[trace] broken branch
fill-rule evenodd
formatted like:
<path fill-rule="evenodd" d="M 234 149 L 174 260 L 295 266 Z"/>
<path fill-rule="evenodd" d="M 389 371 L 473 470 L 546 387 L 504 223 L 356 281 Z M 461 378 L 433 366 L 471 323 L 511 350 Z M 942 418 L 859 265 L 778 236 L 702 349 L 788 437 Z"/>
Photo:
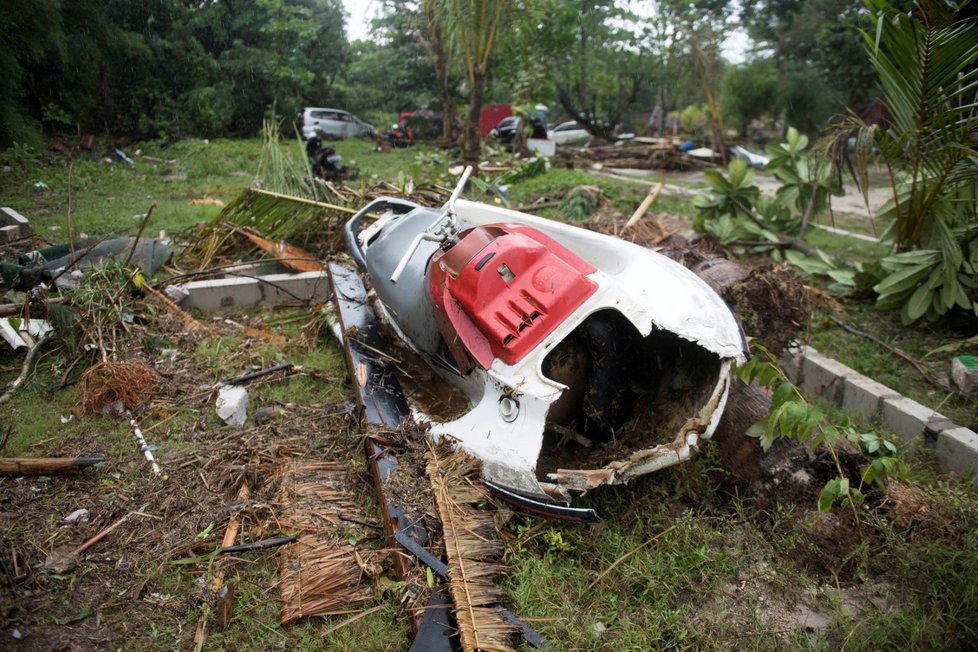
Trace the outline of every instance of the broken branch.
<path fill-rule="evenodd" d="M 125 522 L 132 513 L 130 512 L 119 518 L 119 519 L 71 552 L 71 556 L 77 557 L 94 544 L 98 542 Z"/>
<path fill-rule="evenodd" d="M 664 184 L 660 182 L 656 186 L 652 187 L 646 197 L 626 223 L 623 229 L 628 229 L 634 226 L 648 210 L 664 188 Z"/>
<path fill-rule="evenodd" d="M 142 221 L 134 239 L 132 245 L 123 265 L 127 269 L 129 265 L 138 245 L 138 242 L 157 204 L 154 201 L 149 208 Z"/>
<path fill-rule="evenodd" d="M 249 381 L 269 375 L 278 371 L 289 371 L 293 369 L 294 365 L 290 363 L 284 363 L 243 375 L 237 377 L 223 382 L 222 384 L 229 385 L 237 385 L 245 383 Z"/>
<path fill-rule="evenodd" d="M 44 343 L 50 340 L 51 336 L 54 331 L 48 331 L 42 336 L 26 355 L 20 375 L 10 384 L 8 389 L 0 398 L 0 404 L 7 402 L 16 390 L 26 379 L 29 374 L 30 368 L 34 359 Z"/>
<path fill-rule="evenodd" d="M 295 542 L 298 538 L 298 534 L 289 536 L 280 536 L 244 544 L 222 547 L 217 550 L 217 554 L 237 553 L 272 548 Z"/>
<path fill-rule="evenodd" d="M 105 458 L 101 457 L 58 458 L 49 457 L 47 458 L 0 458 L 0 474 L 7 475 L 43 475 L 63 473 L 75 471 L 104 462 Z"/>
<path fill-rule="evenodd" d="M 877 344 L 910 364 L 928 383 L 941 390 L 947 392 L 954 392 L 953 388 L 947 386 L 939 381 L 930 373 L 926 369 L 922 363 L 901 349 L 885 342 L 879 338 L 869 333 L 857 329 L 846 324 L 836 317 L 829 315 L 829 318 L 844 330 L 855 335 L 865 338 Z"/>

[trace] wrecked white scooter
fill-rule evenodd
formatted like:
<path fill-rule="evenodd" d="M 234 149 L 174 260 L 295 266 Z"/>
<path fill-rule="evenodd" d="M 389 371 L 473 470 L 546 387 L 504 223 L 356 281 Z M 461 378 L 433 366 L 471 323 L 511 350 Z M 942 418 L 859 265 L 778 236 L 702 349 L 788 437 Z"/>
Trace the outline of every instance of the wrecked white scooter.
<path fill-rule="evenodd" d="M 444 208 L 432 209 L 399 199 L 378 199 L 360 210 L 345 226 L 345 238 L 352 257 L 370 281 L 380 309 L 399 337 L 445 379 L 466 394 L 469 409 L 456 418 L 430 421 L 429 436 L 448 438 L 482 461 L 484 478 L 497 493 L 538 506 L 568 504 L 571 492 L 585 492 L 602 485 L 617 484 L 686 460 L 700 441 L 711 437 L 725 406 L 730 380 L 730 366 L 748 354 L 739 324 L 721 298 L 691 271 L 650 249 L 556 221 L 458 198 L 471 172 L 467 169 Z M 362 224 L 368 215 L 377 218 L 366 227 Z"/>

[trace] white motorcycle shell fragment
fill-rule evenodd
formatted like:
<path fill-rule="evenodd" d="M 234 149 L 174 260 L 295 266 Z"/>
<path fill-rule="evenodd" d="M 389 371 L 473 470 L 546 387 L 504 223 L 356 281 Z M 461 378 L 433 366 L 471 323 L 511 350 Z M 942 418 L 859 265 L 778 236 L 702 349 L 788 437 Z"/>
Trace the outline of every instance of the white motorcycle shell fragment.
<path fill-rule="evenodd" d="M 454 204 L 461 229 L 497 223 L 516 223 L 533 227 L 563 245 L 597 270 L 587 277 L 597 284 L 597 290 L 525 357 L 510 366 L 496 357 L 487 370 L 476 366 L 465 376 L 439 372 L 464 390 L 473 408 L 455 421 L 431 422 L 430 436 L 447 438 L 482 460 L 484 477 L 510 489 L 536 498 L 569 502 L 569 491 L 584 492 L 604 484 L 618 484 L 688 459 L 698 442 L 711 436 L 725 407 L 732 363 L 743 361 L 746 347 L 740 326 L 724 302 L 706 283 L 683 266 L 647 248 L 570 225 L 480 203 L 459 200 Z M 569 387 L 545 376 L 543 365 L 548 354 L 594 314 L 604 311 L 618 312 L 643 339 L 667 331 L 674 340 L 692 343 L 715 361 L 716 374 L 709 377 L 711 386 L 702 388 L 688 414 L 669 416 L 673 429 L 655 444 L 592 468 L 564 468 L 559 465 L 542 473 L 540 466 L 549 411 Z M 384 225 L 384 217 L 360 236 L 365 245 Z M 397 315 L 388 315 L 396 327 Z"/>

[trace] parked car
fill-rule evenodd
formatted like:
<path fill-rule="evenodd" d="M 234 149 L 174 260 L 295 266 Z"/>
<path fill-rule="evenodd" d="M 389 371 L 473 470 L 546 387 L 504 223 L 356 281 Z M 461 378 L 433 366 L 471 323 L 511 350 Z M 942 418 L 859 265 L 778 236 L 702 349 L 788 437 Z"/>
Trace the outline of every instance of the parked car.
<path fill-rule="evenodd" d="M 548 131 L 547 138 L 559 144 L 568 144 L 588 141 L 591 137 L 590 133 L 582 127 L 575 121 L 568 121 L 558 125 L 552 130 Z"/>
<path fill-rule="evenodd" d="M 307 107 L 299 115 L 302 136 L 305 141 L 321 132 L 326 138 L 338 139 L 362 136 L 373 137 L 376 133 L 376 129 L 372 126 L 346 111 L 330 108 Z"/>
<path fill-rule="evenodd" d="M 507 145 L 513 142 L 520 124 L 520 120 L 519 116 L 509 116 L 502 119 L 496 127 L 490 132 L 490 136 L 494 138 L 501 144 Z M 546 127 L 542 120 L 537 117 L 532 117 L 530 122 L 532 129 L 531 138 L 547 138 Z"/>

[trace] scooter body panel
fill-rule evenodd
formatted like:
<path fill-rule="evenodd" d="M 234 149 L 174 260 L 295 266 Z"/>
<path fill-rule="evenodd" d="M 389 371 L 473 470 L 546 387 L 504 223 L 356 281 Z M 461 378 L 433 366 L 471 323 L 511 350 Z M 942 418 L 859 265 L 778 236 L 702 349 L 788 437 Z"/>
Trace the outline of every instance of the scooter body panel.
<path fill-rule="evenodd" d="M 379 300 L 399 335 L 443 376 L 466 393 L 473 407 L 457 420 L 431 423 L 430 435 L 447 437 L 483 461 L 484 477 L 516 492 L 542 500 L 569 501 L 569 491 L 587 491 L 603 484 L 614 484 L 686 460 L 699 441 L 711 437 L 726 403 L 731 363 L 745 359 L 746 346 L 740 327 L 721 298 L 689 270 L 649 249 L 573 226 L 480 203 L 458 200 L 455 205 L 460 247 L 471 235 L 472 241 L 453 254 L 434 242 L 422 241 L 395 284 L 389 278 L 414 240 L 440 222 L 444 212 L 417 207 L 405 213 L 384 215 L 358 237 L 368 275 Z M 565 391 L 587 405 L 570 407 L 581 414 L 601 408 L 611 413 L 625 390 L 615 387 L 612 401 L 599 402 L 604 385 L 627 384 L 638 378 L 651 379 L 661 403 L 686 411 L 680 415 L 663 415 L 671 435 L 611 462 L 584 468 L 564 468 L 552 460 L 553 433 L 568 429 L 550 422 Z M 553 378 L 553 361 L 575 342 L 585 342 L 591 359 L 585 393 Z M 531 338 L 519 336 L 535 328 L 533 312 L 545 307 L 550 321 Z M 692 397 L 665 402 L 664 395 L 684 391 Z M 603 430 L 612 432 L 621 425 L 615 422 Z M 614 326 L 601 331 L 601 321 Z"/>

